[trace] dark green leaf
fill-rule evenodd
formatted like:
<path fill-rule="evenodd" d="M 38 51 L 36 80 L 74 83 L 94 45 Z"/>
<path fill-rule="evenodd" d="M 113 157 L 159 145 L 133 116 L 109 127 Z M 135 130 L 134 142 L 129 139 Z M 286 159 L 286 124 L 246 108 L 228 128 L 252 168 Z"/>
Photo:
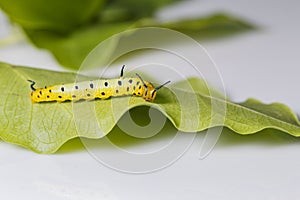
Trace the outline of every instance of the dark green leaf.
<path fill-rule="evenodd" d="M 151 17 L 157 9 L 170 4 L 177 1 L 181 1 L 179 0 L 139 0 L 141 1 L 135 0 L 113 0 L 115 1 L 110 1 L 108 7 L 116 8 L 126 10 L 126 12 L 132 16 L 133 18 L 138 19 L 144 17 Z"/>
<path fill-rule="evenodd" d="M 227 34 L 249 29 L 251 26 L 244 22 L 235 18 L 220 14 L 216 14 L 208 17 L 197 19 L 193 19 L 167 23 L 163 23 L 149 19 L 140 20 L 136 22 L 108 23 L 100 24 L 91 26 L 76 30 L 72 34 L 65 36 L 47 31 L 40 31 L 26 30 L 28 36 L 36 46 L 50 50 L 57 60 L 63 65 L 69 68 L 78 69 L 85 58 L 91 50 L 104 40 L 115 34 L 132 28 L 153 27 L 157 27 L 168 28 L 180 31 L 184 33 L 192 34 L 203 39 Z"/>
<path fill-rule="evenodd" d="M 106 1 L 104 0 L 38 0 L 0 0 L 0 8 L 7 13 L 9 17 L 13 22 L 17 23 L 26 29 L 37 30 L 45 30 L 62 33 L 69 32 L 79 26 L 85 24 L 89 23 L 96 17 L 103 7 Z"/>

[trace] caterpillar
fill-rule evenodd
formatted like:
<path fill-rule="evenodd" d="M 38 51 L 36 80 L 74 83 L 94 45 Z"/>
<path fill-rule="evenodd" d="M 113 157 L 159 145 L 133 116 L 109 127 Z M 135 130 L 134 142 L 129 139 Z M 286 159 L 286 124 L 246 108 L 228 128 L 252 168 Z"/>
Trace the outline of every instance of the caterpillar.
<path fill-rule="evenodd" d="M 33 103 L 45 102 L 56 101 L 58 102 L 71 101 L 102 99 L 107 99 L 111 97 L 130 96 L 130 95 L 143 97 L 143 99 L 149 102 L 153 102 L 156 96 L 158 90 L 170 82 L 168 81 L 158 87 L 154 87 L 152 83 L 143 80 L 141 76 L 136 73 L 137 77 L 133 78 L 124 78 L 123 73 L 125 65 L 123 65 L 121 69 L 120 77 L 113 79 L 102 79 L 86 81 L 75 83 L 64 84 L 62 85 L 46 86 L 43 88 L 34 88 L 35 82 L 32 80 L 27 80 L 31 83 L 30 87 L 32 91 L 30 93 L 30 97 Z"/>

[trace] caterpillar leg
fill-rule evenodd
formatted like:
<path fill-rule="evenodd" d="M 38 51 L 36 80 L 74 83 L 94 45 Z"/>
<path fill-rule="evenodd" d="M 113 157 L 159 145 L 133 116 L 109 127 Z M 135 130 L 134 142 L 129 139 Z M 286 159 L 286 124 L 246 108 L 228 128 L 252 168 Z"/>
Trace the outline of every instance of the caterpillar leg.
<path fill-rule="evenodd" d="M 106 100 L 112 97 L 110 96 L 107 96 L 99 98 L 102 100 Z"/>

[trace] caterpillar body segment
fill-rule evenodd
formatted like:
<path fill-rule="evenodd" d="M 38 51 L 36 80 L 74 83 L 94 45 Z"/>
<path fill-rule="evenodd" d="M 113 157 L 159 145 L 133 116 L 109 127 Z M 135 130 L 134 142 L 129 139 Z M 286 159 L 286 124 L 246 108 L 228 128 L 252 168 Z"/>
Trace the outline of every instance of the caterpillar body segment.
<path fill-rule="evenodd" d="M 156 88 L 150 82 L 144 81 L 137 73 L 137 77 L 133 78 L 123 78 L 123 73 L 124 65 L 121 71 L 121 77 L 114 79 L 105 79 L 86 81 L 75 83 L 64 84 L 62 85 L 47 86 L 43 88 L 34 88 L 35 82 L 31 80 L 27 80 L 31 83 L 30 88 L 33 90 L 30 93 L 30 97 L 33 103 L 45 102 L 58 101 L 56 102 L 73 101 L 86 100 L 103 99 L 107 99 L 111 97 L 128 96 L 139 96 L 143 97 L 147 101 L 152 102 L 155 98 L 157 92 L 161 87 L 170 82 L 169 81 L 161 85 Z"/>

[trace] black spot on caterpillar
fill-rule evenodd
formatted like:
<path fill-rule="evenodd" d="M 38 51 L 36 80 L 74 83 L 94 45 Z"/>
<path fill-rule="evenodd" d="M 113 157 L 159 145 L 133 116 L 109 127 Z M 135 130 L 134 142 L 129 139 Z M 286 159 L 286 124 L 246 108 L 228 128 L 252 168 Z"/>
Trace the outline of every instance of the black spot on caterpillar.
<path fill-rule="evenodd" d="M 121 74 L 119 78 L 104 80 L 100 79 L 98 80 L 86 81 L 61 85 L 47 86 L 43 88 L 34 88 L 35 82 L 31 80 L 27 80 L 31 83 L 30 87 L 32 91 L 30 94 L 30 97 L 33 103 L 55 101 L 60 102 L 69 101 L 77 101 L 82 99 L 86 100 L 99 99 L 106 99 L 112 97 L 123 96 L 127 96 L 131 95 L 143 97 L 146 101 L 152 102 L 155 98 L 158 90 L 170 82 L 168 81 L 158 87 L 154 87 L 152 83 L 143 80 L 141 76 L 137 74 L 136 78 L 123 78 L 123 72 L 125 65 L 123 65 L 121 70 Z"/>

